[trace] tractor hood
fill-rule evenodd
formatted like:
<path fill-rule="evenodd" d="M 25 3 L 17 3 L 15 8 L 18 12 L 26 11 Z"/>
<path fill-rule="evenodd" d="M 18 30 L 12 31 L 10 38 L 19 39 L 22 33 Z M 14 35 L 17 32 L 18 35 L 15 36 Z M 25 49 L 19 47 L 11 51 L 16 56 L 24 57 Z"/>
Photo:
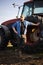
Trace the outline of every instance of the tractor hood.
<path fill-rule="evenodd" d="M 6 25 L 6 26 L 15 22 L 18 20 L 20 20 L 20 18 L 16 19 L 12 19 L 4 22 L 0 25 Z"/>

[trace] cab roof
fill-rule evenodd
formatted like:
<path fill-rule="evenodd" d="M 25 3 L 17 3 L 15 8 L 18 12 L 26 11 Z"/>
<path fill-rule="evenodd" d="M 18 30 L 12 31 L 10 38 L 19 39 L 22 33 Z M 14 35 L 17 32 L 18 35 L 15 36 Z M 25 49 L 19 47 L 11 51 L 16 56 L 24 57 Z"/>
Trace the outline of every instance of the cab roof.
<path fill-rule="evenodd" d="M 30 0 L 24 3 L 25 4 L 37 1 L 43 1 L 43 0 Z"/>

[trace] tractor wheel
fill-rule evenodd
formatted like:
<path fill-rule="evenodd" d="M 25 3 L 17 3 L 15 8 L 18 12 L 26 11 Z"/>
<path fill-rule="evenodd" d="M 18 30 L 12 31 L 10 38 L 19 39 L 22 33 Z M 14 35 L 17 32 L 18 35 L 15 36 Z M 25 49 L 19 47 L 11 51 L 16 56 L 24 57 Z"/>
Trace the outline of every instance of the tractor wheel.
<path fill-rule="evenodd" d="M 0 25 L 0 47 L 5 47 L 7 44 L 10 38 L 10 32 L 7 26 L 3 25 Z"/>
<path fill-rule="evenodd" d="M 30 38 L 33 43 L 34 41 L 34 43 L 38 41 L 39 39 L 38 32 L 39 34 L 39 29 L 36 30 L 30 34 Z"/>

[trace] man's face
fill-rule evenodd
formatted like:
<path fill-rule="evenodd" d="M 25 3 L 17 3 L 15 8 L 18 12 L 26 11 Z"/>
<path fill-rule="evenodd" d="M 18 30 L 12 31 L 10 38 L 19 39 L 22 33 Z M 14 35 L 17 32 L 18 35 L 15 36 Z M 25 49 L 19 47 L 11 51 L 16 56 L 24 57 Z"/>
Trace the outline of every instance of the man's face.
<path fill-rule="evenodd" d="M 22 21 L 23 22 L 25 18 L 23 15 L 20 17 L 21 22 Z"/>

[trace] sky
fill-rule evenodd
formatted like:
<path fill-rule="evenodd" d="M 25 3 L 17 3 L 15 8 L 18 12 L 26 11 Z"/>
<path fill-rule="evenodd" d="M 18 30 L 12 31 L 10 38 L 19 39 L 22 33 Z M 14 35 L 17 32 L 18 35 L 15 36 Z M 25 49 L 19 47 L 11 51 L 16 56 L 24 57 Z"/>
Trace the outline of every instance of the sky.
<path fill-rule="evenodd" d="M 8 20 L 16 18 L 18 11 L 18 6 L 24 5 L 22 4 L 25 2 L 30 0 L 0 0 L 0 25 L 3 21 L 4 22 Z M 11 4 L 15 3 L 17 5 L 19 5 L 15 7 Z M 20 12 L 21 14 L 22 9 L 21 7 Z"/>

